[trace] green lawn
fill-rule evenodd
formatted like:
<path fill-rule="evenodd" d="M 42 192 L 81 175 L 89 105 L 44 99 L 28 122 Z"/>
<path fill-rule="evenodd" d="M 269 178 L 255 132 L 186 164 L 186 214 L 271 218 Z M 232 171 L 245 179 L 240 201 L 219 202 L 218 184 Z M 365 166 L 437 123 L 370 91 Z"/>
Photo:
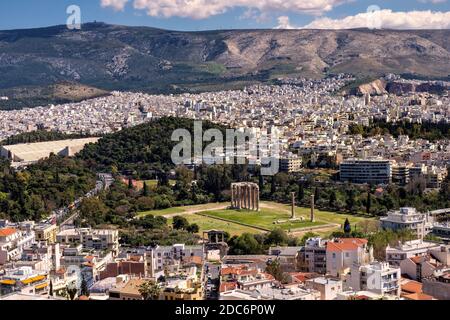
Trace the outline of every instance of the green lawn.
<path fill-rule="evenodd" d="M 373 220 L 373 218 L 363 217 L 346 214 L 342 214 L 333 212 L 326 212 L 318 210 L 315 210 L 315 219 L 322 222 L 339 224 L 343 225 L 348 217 L 351 224 L 355 224 L 364 220 L 370 219 Z M 297 208 L 296 211 L 297 215 L 310 216 L 310 208 Z"/>
<path fill-rule="evenodd" d="M 310 209 L 296 207 L 296 213 L 297 217 L 304 217 L 304 221 L 298 221 L 294 222 L 286 221 L 280 224 L 273 223 L 278 220 L 289 220 L 290 216 L 290 206 L 288 205 L 271 202 L 261 202 L 261 212 L 238 210 L 214 209 L 220 207 L 225 207 L 229 203 L 212 203 L 203 205 L 199 205 L 180 207 L 142 212 L 138 215 L 142 217 L 146 215 L 163 216 L 170 216 L 177 215 L 184 216 L 189 222 L 198 224 L 200 228 L 200 232 L 207 230 L 216 229 L 223 230 L 233 235 L 240 235 L 243 233 L 256 233 L 264 231 L 252 227 L 258 227 L 267 230 L 272 230 L 276 228 L 280 228 L 287 231 L 293 231 L 304 228 L 329 225 L 334 224 L 343 225 L 347 217 L 352 225 L 365 220 L 375 220 L 367 217 L 315 210 L 315 214 L 316 222 L 312 223 L 309 221 L 310 215 Z M 334 230 L 327 230 L 326 233 L 330 233 Z M 337 225 L 335 231 L 340 230 Z M 245 224 L 249 226 L 240 225 L 239 223 Z M 172 223 L 171 217 L 168 223 Z M 219 219 L 225 219 L 230 221 L 224 221 Z"/>
<path fill-rule="evenodd" d="M 223 221 L 199 215 L 194 214 L 190 215 L 186 215 L 184 216 L 190 224 L 196 224 L 199 226 L 200 230 L 199 234 L 201 235 L 203 231 L 207 231 L 215 229 L 220 230 L 227 232 L 232 236 L 236 235 L 238 236 L 244 233 L 249 233 L 254 234 L 263 232 L 261 230 L 243 226 L 238 224 Z M 168 224 L 172 224 L 173 220 L 172 218 L 168 219 Z"/>
<path fill-rule="evenodd" d="M 227 203 L 207 203 L 209 204 L 195 205 L 180 207 L 174 207 L 166 209 L 160 210 L 154 210 L 142 212 L 138 213 L 138 217 L 142 217 L 148 215 L 161 216 L 177 214 L 183 215 L 189 213 L 191 213 L 197 211 L 207 210 L 215 208 L 222 206 L 226 206 L 229 204 Z"/>
<path fill-rule="evenodd" d="M 286 211 L 282 210 L 263 208 L 260 212 L 241 210 L 220 210 L 204 212 L 203 214 L 213 217 L 224 219 L 262 228 L 269 230 L 272 230 L 276 228 L 281 228 L 284 230 L 290 230 L 323 225 L 325 223 L 319 222 L 301 221 L 285 222 L 278 224 L 273 223 L 278 220 L 287 220 L 291 217 Z"/>

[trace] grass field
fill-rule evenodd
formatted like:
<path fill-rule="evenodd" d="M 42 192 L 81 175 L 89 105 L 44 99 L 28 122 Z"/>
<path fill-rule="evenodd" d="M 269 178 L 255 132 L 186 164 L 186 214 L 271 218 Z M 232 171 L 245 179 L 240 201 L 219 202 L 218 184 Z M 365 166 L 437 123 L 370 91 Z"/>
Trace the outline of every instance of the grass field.
<path fill-rule="evenodd" d="M 243 210 L 220 210 L 204 212 L 205 215 L 212 217 L 224 219 L 258 227 L 270 230 L 281 228 L 284 230 L 289 230 L 323 225 L 324 223 L 320 222 L 300 221 L 294 221 L 292 222 L 288 221 L 277 224 L 273 222 L 280 220 L 286 220 L 290 219 L 290 215 L 286 212 L 281 210 L 267 209 L 261 209 L 261 211 L 259 212 Z"/>
<path fill-rule="evenodd" d="M 227 232 L 232 236 L 236 235 L 238 236 L 244 233 L 249 233 L 254 234 L 263 232 L 261 230 L 249 227 L 247 227 L 237 224 L 223 221 L 216 219 L 194 214 L 189 215 L 184 215 L 190 224 L 197 224 L 200 229 L 199 235 L 204 231 L 214 230 L 212 229 L 221 230 Z M 172 224 L 173 219 L 169 218 L 167 223 Z"/>
<path fill-rule="evenodd" d="M 313 223 L 309 221 L 310 215 L 310 209 L 296 207 L 296 213 L 297 217 L 303 217 L 305 221 L 298 221 L 290 222 L 290 206 L 288 205 L 271 202 L 261 202 L 261 212 L 232 210 L 224 209 L 229 203 L 213 203 L 209 204 L 180 207 L 143 212 L 139 214 L 140 218 L 146 215 L 162 216 L 166 216 L 171 225 L 173 216 L 177 215 L 184 216 L 191 224 L 196 223 L 200 228 L 200 233 L 206 230 L 216 229 L 223 230 L 233 235 L 240 235 L 243 233 L 259 233 L 264 231 L 258 228 L 266 230 L 272 230 L 276 228 L 281 228 L 287 231 L 300 231 L 304 228 L 324 226 L 323 230 L 312 231 L 324 236 L 340 229 L 347 217 L 352 225 L 353 225 L 365 220 L 373 220 L 375 219 L 362 216 L 356 216 L 345 214 L 315 210 L 315 216 L 316 222 Z M 279 224 L 273 222 L 279 220 L 287 220 Z"/>

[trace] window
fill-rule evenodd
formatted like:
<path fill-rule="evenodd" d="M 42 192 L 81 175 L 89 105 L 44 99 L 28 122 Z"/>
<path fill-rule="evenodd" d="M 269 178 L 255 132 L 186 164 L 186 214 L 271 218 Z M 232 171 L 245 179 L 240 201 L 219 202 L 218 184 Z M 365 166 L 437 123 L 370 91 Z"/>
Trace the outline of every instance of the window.
<path fill-rule="evenodd" d="M 336 254 L 334 253 L 332 253 L 332 258 L 335 259 L 336 258 Z"/>
<path fill-rule="evenodd" d="M 350 256 L 348 252 L 346 252 L 345 255 L 346 258 L 350 258 L 348 257 Z"/>

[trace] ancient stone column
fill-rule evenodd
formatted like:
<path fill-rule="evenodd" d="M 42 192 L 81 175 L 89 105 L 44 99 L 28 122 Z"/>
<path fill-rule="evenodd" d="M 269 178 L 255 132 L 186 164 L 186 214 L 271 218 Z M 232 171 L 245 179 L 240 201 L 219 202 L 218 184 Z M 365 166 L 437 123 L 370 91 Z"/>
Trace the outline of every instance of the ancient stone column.
<path fill-rule="evenodd" d="M 234 203 L 234 186 L 232 183 L 231 188 L 231 208 L 235 208 Z"/>
<path fill-rule="evenodd" d="M 256 186 L 257 193 L 256 195 L 257 199 L 256 197 L 257 211 L 261 210 L 260 209 L 260 193 L 259 186 Z"/>
<path fill-rule="evenodd" d="M 291 218 L 294 219 L 296 218 L 295 209 L 295 192 L 292 192 L 291 195 Z"/>
<path fill-rule="evenodd" d="M 315 196 L 313 195 L 311 195 L 311 222 L 315 222 Z"/>

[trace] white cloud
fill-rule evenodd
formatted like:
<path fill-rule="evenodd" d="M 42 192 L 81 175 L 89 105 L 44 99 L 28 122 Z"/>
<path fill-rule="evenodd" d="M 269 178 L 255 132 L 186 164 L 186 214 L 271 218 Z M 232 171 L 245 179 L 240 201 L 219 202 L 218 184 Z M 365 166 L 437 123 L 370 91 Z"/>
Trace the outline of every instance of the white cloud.
<path fill-rule="evenodd" d="M 256 10 L 261 13 L 284 12 L 289 12 L 302 13 L 314 15 L 320 15 L 331 10 L 336 6 L 341 4 L 350 2 L 355 0 L 258 0 L 133 0 L 134 8 L 140 10 L 145 10 L 149 16 L 160 17 L 181 17 L 199 19 L 203 19 L 224 13 L 233 8 L 244 8 L 248 10 Z M 100 0 L 103 7 L 112 7 L 117 10 L 123 10 L 124 6 L 130 0 Z"/>
<path fill-rule="evenodd" d="M 112 7 L 114 10 L 119 11 L 123 11 L 125 6 L 128 2 L 130 0 L 101 0 L 101 6 L 104 7 Z"/>
<path fill-rule="evenodd" d="M 446 12 L 419 11 L 401 12 L 394 12 L 391 10 L 381 10 L 371 13 L 361 13 L 354 16 L 349 16 L 342 19 L 319 18 L 301 28 L 314 29 L 340 29 L 363 28 L 369 28 L 374 25 L 378 28 L 389 29 L 450 29 L 450 11 Z"/>
<path fill-rule="evenodd" d="M 288 16 L 281 16 L 277 18 L 278 24 L 278 26 L 274 29 L 295 29 L 297 28 L 292 25 L 291 26 L 290 20 Z"/>

